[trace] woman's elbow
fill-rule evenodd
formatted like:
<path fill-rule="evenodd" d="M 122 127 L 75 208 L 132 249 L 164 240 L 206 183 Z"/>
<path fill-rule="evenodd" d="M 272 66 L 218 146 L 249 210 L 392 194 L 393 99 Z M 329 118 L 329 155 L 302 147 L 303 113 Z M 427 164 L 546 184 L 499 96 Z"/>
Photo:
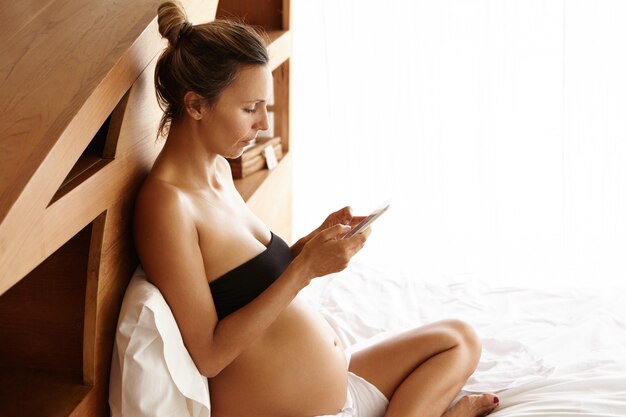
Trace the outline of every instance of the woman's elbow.
<path fill-rule="evenodd" d="M 199 371 L 201 375 L 209 379 L 211 379 L 217 376 L 221 371 L 221 369 L 217 369 L 214 367 L 207 367 L 205 368 L 199 368 Z"/>
<path fill-rule="evenodd" d="M 210 354 L 207 358 L 196 362 L 196 366 L 201 375 L 205 376 L 207 378 L 214 378 L 228 366 L 228 364 L 211 355 Z"/>
<path fill-rule="evenodd" d="M 219 374 L 224 368 L 216 365 L 214 361 L 208 360 L 203 363 L 197 363 L 196 366 L 201 375 L 207 378 L 213 378 Z"/>

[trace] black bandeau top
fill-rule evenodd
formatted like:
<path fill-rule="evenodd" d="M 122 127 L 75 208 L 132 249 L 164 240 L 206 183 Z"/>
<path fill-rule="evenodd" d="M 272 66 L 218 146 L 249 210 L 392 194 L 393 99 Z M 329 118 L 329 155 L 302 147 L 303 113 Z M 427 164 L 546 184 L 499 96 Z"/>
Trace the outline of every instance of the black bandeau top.
<path fill-rule="evenodd" d="M 289 246 L 277 235 L 271 232 L 271 239 L 267 248 L 261 253 L 248 261 L 209 283 L 217 313 L 220 320 L 235 311 L 252 301 L 278 278 L 292 261 L 293 257 Z"/>

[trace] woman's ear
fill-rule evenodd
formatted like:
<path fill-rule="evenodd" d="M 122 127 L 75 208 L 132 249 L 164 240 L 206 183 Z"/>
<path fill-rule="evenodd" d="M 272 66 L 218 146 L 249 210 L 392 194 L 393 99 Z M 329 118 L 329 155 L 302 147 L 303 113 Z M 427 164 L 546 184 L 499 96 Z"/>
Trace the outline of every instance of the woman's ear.
<path fill-rule="evenodd" d="M 201 120 L 203 116 L 203 101 L 204 101 L 203 97 L 196 93 L 189 90 L 183 97 L 184 102 L 185 110 L 189 116 L 196 120 Z"/>

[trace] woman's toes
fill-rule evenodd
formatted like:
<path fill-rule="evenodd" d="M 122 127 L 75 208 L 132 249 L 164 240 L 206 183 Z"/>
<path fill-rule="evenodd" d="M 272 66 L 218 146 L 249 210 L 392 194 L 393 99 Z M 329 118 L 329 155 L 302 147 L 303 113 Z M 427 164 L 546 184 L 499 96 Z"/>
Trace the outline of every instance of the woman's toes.
<path fill-rule="evenodd" d="M 491 394 L 481 394 L 477 395 L 473 395 L 467 396 L 471 403 L 471 410 L 475 413 L 469 415 L 473 416 L 482 416 L 488 414 L 494 410 L 499 404 L 499 399 L 497 395 Z"/>
<path fill-rule="evenodd" d="M 475 417 L 487 415 L 493 411 L 499 404 L 499 398 L 493 394 L 480 394 L 478 395 L 469 395 L 462 398 L 451 408 L 448 411 L 444 416 L 447 417 Z"/>

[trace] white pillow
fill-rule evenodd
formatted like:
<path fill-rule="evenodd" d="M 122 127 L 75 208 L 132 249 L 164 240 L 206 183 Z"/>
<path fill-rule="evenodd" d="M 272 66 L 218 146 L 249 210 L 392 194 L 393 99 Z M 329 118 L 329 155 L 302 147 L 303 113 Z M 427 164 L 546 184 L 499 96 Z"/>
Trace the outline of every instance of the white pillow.
<path fill-rule="evenodd" d="M 185 347 L 179 330 L 171 311 L 158 289 L 147 280 L 140 266 L 135 272 L 126 291 L 122 305 L 116 335 L 112 361 L 109 396 L 109 402 L 112 417 L 165 417 L 169 416 L 184 417 L 210 417 L 210 405 L 207 379 L 200 374 Z"/>

